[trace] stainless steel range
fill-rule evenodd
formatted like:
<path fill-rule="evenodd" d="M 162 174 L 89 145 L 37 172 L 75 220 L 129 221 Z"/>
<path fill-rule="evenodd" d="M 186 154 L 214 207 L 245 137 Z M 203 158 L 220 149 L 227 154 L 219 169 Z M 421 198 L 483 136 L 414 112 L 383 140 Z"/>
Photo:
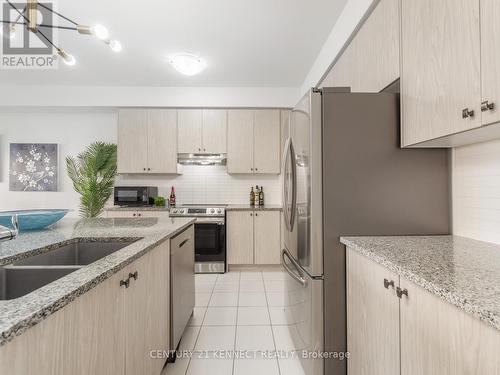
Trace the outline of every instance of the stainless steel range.
<path fill-rule="evenodd" d="M 224 206 L 218 205 L 185 205 L 177 207 L 170 208 L 170 217 L 174 218 L 179 217 L 196 218 L 195 227 L 195 273 L 224 273 L 226 270 L 226 239 L 225 218 L 226 210 Z"/>

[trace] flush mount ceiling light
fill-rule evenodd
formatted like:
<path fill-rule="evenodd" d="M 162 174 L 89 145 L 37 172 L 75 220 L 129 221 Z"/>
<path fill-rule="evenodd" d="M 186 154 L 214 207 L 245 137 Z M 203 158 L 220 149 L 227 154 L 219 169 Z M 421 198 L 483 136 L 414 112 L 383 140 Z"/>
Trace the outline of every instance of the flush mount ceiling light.
<path fill-rule="evenodd" d="M 56 53 L 61 57 L 66 65 L 73 66 L 76 62 L 75 57 L 54 44 L 40 29 L 51 28 L 76 31 L 80 34 L 92 35 L 101 40 L 110 47 L 111 51 L 118 52 L 122 51 L 122 46 L 120 42 L 109 38 L 109 31 L 102 25 L 89 26 L 78 24 L 67 17 L 55 11 L 50 7 L 35 0 L 27 0 L 26 5 L 23 9 L 19 8 L 8 0 L 5 1 L 17 12 L 17 16 L 14 21 L 8 20 L 4 20 L 0 21 L 2 25 L 0 32 L 5 36 L 12 39 L 15 35 L 15 25 L 25 25 L 27 30 L 35 34 L 43 41 L 54 48 Z M 38 23 L 38 7 L 42 8 L 70 23 L 72 26 L 59 26 L 48 24 Z"/>
<path fill-rule="evenodd" d="M 198 56 L 186 53 L 179 53 L 169 57 L 169 63 L 180 73 L 184 75 L 191 76 L 201 73 L 206 67 L 206 61 Z"/>

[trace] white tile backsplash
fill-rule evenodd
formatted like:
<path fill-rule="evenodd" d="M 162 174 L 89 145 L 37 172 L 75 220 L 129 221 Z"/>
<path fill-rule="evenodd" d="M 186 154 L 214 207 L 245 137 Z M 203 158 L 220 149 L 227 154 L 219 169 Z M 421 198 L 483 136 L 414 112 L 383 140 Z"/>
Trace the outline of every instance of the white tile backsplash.
<path fill-rule="evenodd" d="M 122 175 L 117 178 L 116 185 L 159 186 L 159 195 L 167 197 L 170 195 L 170 188 L 174 185 L 176 192 L 177 204 L 249 204 L 250 187 L 255 185 L 264 186 L 265 204 L 281 204 L 281 181 L 279 175 L 228 175 L 226 166 L 183 166 L 183 174 L 176 176 L 146 176 Z"/>
<path fill-rule="evenodd" d="M 488 142 L 460 147 L 453 150 L 453 183 L 452 187 L 453 195 L 453 234 L 500 244 L 500 139 Z"/>

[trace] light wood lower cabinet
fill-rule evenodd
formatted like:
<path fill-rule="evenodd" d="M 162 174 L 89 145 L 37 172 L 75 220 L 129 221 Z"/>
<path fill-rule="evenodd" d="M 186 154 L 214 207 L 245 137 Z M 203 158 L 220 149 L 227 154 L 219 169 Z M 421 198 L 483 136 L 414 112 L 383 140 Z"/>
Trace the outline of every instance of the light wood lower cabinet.
<path fill-rule="evenodd" d="M 269 264 L 280 264 L 281 235 L 280 224 L 280 211 L 227 211 L 227 250 L 228 264 L 232 265 Z"/>
<path fill-rule="evenodd" d="M 399 375 L 399 301 L 395 293 L 395 288 L 399 283 L 399 276 L 372 262 L 367 258 L 354 251 L 349 251 L 347 255 L 347 288 L 348 302 L 347 306 L 348 322 L 347 326 L 348 338 L 348 350 L 351 354 L 348 363 L 348 374 L 353 375 Z M 393 284 L 386 289 L 384 285 L 384 279 Z"/>
<path fill-rule="evenodd" d="M 125 291 L 124 323 L 126 336 L 125 367 L 127 375 L 144 374 L 159 374 L 164 364 L 160 359 L 152 359 L 149 353 L 153 350 L 167 350 L 169 342 L 169 258 L 169 241 L 166 241 L 151 252 L 143 256 L 126 268 L 125 277 L 130 281 L 130 285 Z"/>
<path fill-rule="evenodd" d="M 401 373 L 405 375 L 469 375 L 500 374 L 500 333 L 489 327 L 478 319 L 452 305 L 447 303 L 405 279 L 401 279 L 401 289 L 408 290 L 408 297 L 404 297 L 401 301 Z"/>
<path fill-rule="evenodd" d="M 254 259 L 253 253 L 254 245 L 254 228 L 253 211 L 227 211 L 227 260 L 228 264 L 254 264 Z"/>
<path fill-rule="evenodd" d="M 281 241 L 280 224 L 280 211 L 264 211 L 262 212 L 254 212 L 254 264 L 280 264 L 280 259 L 281 249 L 280 245 Z"/>
<path fill-rule="evenodd" d="M 0 374 L 33 375 L 79 375 L 138 374 L 159 375 L 164 364 L 165 359 L 151 359 L 150 350 L 169 350 L 169 240 L 160 245 L 64 307 L 0 348 Z M 121 281 L 129 280 L 129 286 L 125 287 Z M 137 270 L 137 281 L 132 276 Z"/>
<path fill-rule="evenodd" d="M 347 325 L 348 331 L 347 343 L 350 354 L 348 361 L 348 375 L 390 375 L 394 374 L 409 375 L 469 375 L 500 374 L 500 333 L 473 316 L 391 272 L 355 251 L 348 248 L 347 259 Z M 395 292 L 396 288 L 404 292 L 399 299 Z M 394 286 L 387 284 L 394 280 Z"/>

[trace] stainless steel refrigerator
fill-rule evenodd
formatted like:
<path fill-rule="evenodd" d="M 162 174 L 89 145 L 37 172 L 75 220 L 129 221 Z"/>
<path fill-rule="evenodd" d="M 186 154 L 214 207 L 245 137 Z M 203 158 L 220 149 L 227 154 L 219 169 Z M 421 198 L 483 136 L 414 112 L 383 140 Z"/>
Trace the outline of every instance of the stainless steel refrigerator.
<path fill-rule="evenodd" d="M 282 254 L 282 265 L 287 272 L 285 292 L 289 334 L 306 375 L 342 375 L 347 373 L 347 362 L 342 356 L 347 349 L 346 322 L 345 247 L 338 241 L 341 235 L 409 235 L 448 234 L 450 230 L 450 206 L 448 152 L 442 149 L 400 149 L 399 95 L 390 93 L 351 93 L 345 88 L 325 88 L 310 91 L 291 112 L 288 127 L 288 136 L 283 157 L 283 196 L 285 233 Z M 304 356 L 303 352 L 325 352 L 327 359 Z"/>

